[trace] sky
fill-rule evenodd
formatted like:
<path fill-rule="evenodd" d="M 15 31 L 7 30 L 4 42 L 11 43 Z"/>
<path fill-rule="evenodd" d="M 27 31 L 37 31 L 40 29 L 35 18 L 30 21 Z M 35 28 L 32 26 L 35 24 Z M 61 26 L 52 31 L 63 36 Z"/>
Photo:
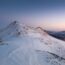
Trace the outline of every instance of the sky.
<path fill-rule="evenodd" d="M 11 22 L 15 21 L 15 20 L 20 22 L 26 24 L 30 25 L 38 27 L 37 26 L 43 27 L 43 29 L 57 31 L 65 30 L 65 0 L 0 0 L 0 28 L 2 28 L 9 24 Z"/>

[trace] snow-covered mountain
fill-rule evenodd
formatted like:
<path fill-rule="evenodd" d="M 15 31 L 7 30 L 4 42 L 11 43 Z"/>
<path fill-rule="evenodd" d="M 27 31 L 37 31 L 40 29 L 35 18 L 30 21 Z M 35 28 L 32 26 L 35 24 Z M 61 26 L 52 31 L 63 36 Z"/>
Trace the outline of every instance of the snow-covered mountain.
<path fill-rule="evenodd" d="M 48 34 L 58 39 L 65 41 L 65 31 L 47 31 Z"/>
<path fill-rule="evenodd" d="M 0 37 L 1 41 L 0 39 L 0 44 L 3 44 L 4 42 L 4 45 L 0 45 L 0 65 L 65 65 L 65 42 L 54 38 L 47 34 L 43 29 L 39 27 L 35 28 L 24 24 L 21 24 L 15 21 L 16 22 L 13 22 L 10 24 L 5 28 L 1 30 L 0 31 Z M 7 44 L 9 45 L 6 45 Z"/>

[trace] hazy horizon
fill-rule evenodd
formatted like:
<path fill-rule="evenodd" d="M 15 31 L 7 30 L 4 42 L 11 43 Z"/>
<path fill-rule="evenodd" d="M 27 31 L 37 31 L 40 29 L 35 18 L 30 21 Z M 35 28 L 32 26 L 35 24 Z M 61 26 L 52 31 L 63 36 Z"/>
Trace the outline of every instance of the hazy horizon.
<path fill-rule="evenodd" d="M 58 31 L 60 31 L 65 30 L 65 1 L 63 0 L 52 0 L 54 1 L 50 0 L 9 0 L 3 1 L 5 0 L 0 0 L 0 15 L 1 13 L 0 18 L 0 28 L 4 27 L 5 26 L 11 22 L 16 21 L 14 20 L 19 21 L 22 23 L 29 24 L 29 25 L 38 26 L 42 27 L 47 30 Z"/>

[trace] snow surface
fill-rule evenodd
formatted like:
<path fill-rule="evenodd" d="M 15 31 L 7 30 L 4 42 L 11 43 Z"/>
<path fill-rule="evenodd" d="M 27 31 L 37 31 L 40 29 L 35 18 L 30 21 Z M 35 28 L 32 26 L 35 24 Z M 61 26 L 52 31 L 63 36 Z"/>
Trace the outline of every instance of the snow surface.
<path fill-rule="evenodd" d="M 0 45 L 1 43 L 0 48 L 0 65 L 65 65 L 65 42 L 54 38 L 50 36 L 45 32 L 40 29 L 36 29 L 36 28 L 25 25 L 19 24 L 18 22 L 14 22 L 12 23 L 7 27 L 4 29 L 0 31 L 0 38 L 1 40 Z"/>

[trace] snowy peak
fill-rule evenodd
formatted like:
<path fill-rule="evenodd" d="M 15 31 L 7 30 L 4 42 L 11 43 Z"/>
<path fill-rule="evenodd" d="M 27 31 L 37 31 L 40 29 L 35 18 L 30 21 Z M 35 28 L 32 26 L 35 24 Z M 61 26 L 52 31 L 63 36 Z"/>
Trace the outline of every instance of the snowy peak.
<path fill-rule="evenodd" d="M 16 21 L 15 21 L 11 23 L 10 22 L 9 26 L 16 25 L 19 23 Z"/>
<path fill-rule="evenodd" d="M 0 31 L 0 38 L 1 40 L 5 40 L 10 38 L 10 39 L 14 37 L 19 37 L 17 36 L 23 35 L 27 33 L 30 28 L 31 30 L 31 27 L 29 26 L 23 25 L 25 24 L 20 24 L 19 22 L 15 21 L 11 23 L 8 25 L 8 26 L 1 30 Z"/>
<path fill-rule="evenodd" d="M 37 27 L 36 29 L 40 34 L 47 35 L 47 32 L 42 28 L 41 27 Z"/>
<path fill-rule="evenodd" d="M 20 34 L 20 28 L 18 22 L 15 21 L 13 22 L 6 27 L 4 29 L 0 30 L 0 39 L 4 40 L 8 39 L 12 37 L 19 36 Z"/>
<path fill-rule="evenodd" d="M 27 36 L 38 37 L 42 37 L 42 35 L 45 36 L 48 34 L 40 27 L 35 28 L 31 26 L 23 24 L 19 23 L 21 22 L 13 21 L 15 22 L 10 23 L 7 27 L 1 30 L 0 31 L 0 38 L 6 40 L 4 39 L 8 39 L 14 37 L 23 36 Z"/>

